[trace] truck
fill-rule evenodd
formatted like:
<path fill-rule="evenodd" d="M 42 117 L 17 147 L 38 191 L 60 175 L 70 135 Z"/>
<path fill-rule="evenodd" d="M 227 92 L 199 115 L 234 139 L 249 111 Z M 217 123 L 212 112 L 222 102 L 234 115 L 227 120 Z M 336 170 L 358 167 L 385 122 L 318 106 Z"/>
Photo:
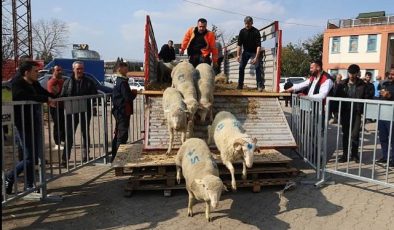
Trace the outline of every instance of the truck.
<path fill-rule="evenodd" d="M 56 58 L 54 59 L 46 65 L 45 64 L 44 70 L 48 70 L 52 68 L 57 65 L 61 66 L 64 69 L 68 70 L 72 70 L 72 63 L 75 61 L 83 61 L 85 69 L 83 70 L 87 73 L 92 75 L 100 82 L 104 82 L 105 78 L 104 60 L 100 60 L 99 54 L 95 51 L 87 49 L 88 45 L 74 45 L 74 49 L 72 51 L 72 58 Z M 78 47 L 84 47 L 84 49 L 76 48 Z"/>
<path fill-rule="evenodd" d="M 259 92 L 251 86 L 256 85 L 254 67 L 248 64 L 245 71 L 245 84 L 243 90 L 236 90 L 238 75 L 238 64 L 235 57 L 236 43 L 226 45 L 226 51 L 221 69 L 233 83 L 223 84 L 215 84 L 213 111 L 214 115 L 221 111 L 228 111 L 235 115 L 247 133 L 258 140 L 257 144 L 259 153 L 255 153 L 254 163 L 252 172 L 248 170 L 248 178 L 240 179 L 242 161 L 235 162 L 237 187 L 252 187 L 255 192 L 260 191 L 262 185 L 283 185 L 291 181 L 292 176 L 296 175 L 298 171 L 290 166 L 291 159 L 281 154 L 278 150 L 284 148 L 296 148 L 296 143 L 278 99 L 279 96 L 288 96 L 279 93 L 281 33 L 278 22 L 273 23 L 261 29 L 262 41 L 266 46 L 262 50 L 262 71 L 264 75 L 266 92 Z M 113 164 L 116 176 L 131 175 L 125 189 L 126 195 L 130 195 L 133 190 L 149 190 L 163 189 L 165 196 L 171 194 L 172 189 L 184 189 L 184 184 L 177 185 L 173 173 L 175 169 L 174 157 L 181 144 L 180 133 L 174 135 L 173 150 L 170 154 L 166 155 L 169 138 L 167 125 L 162 106 L 162 96 L 166 87 L 171 87 L 169 82 L 161 82 L 158 73 L 158 50 L 152 24 L 149 16 L 147 16 L 145 27 L 145 55 L 144 59 L 145 83 L 145 89 L 142 93 L 144 98 L 144 124 L 142 141 L 131 144 L 121 145 Z M 207 128 L 209 121 L 194 121 L 193 136 L 207 141 Z M 225 184 L 229 185 L 228 171 L 221 163 L 216 146 L 213 143 L 210 147 L 220 170 L 221 177 Z M 269 39 L 272 46 L 266 44 Z"/>

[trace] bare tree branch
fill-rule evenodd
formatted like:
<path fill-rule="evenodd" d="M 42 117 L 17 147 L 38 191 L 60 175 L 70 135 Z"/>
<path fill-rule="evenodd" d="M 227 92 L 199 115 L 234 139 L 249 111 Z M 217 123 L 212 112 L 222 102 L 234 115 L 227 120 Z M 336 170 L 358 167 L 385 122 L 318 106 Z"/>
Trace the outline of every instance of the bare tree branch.
<path fill-rule="evenodd" d="M 45 60 L 47 60 L 49 57 L 62 55 L 61 54 L 63 50 L 66 46 L 69 34 L 69 29 L 66 23 L 57 19 L 52 19 L 48 21 L 40 20 L 32 24 L 33 38 L 33 49 L 36 55 Z"/>

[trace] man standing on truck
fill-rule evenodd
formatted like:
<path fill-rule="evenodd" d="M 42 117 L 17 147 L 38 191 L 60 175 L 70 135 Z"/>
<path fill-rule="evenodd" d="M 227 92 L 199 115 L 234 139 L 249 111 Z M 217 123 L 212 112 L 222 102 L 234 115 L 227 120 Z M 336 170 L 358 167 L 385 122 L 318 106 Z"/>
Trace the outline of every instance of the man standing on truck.
<path fill-rule="evenodd" d="M 116 78 L 116 82 L 115 86 L 113 90 L 113 106 L 112 113 L 116 121 L 114 133 L 114 137 L 112 143 L 112 157 L 111 162 L 113 161 L 117 153 L 120 144 L 126 144 L 128 137 L 128 133 L 130 125 L 130 117 L 133 113 L 133 101 L 136 97 L 137 93 L 137 90 L 130 90 L 127 74 L 128 70 L 128 66 L 126 62 L 121 62 L 118 68 L 118 72 L 120 75 Z"/>
<path fill-rule="evenodd" d="M 174 60 L 175 60 L 175 50 L 173 46 L 173 41 L 171 40 L 169 40 L 167 44 L 165 44 L 162 46 L 160 51 L 158 55 L 159 55 L 159 59 L 166 63 L 168 63 Z"/>
<path fill-rule="evenodd" d="M 88 161 L 89 143 L 90 138 L 89 131 L 91 116 L 91 99 L 78 99 L 81 100 L 86 100 L 87 105 L 86 112 L 74 113 L 66 116 L 66 123 L 69 127 L 66 127 L 66 140 L 65 147 L 63 151 L 62 160 L 62 166 L 66 167 L 71 151 L 73 144 L 73 134 L 72 130 L 76 131 L 78 125 L 80 121 L 81 125 L 81 129 L 84 149 L 83 154 L 83 160 L 84 162 Z M 77 96 L 94 95 L 98 93 L 96 85 L 93 81 L 86 77 L 84 73 L 84 63 L 81 61 L 76 61 L 72 63 L 73 73 L 71 78 L 66 79 L 63 85 L 62 91 L 60 96 L 63 97 Z"/>
<path fill-rule="evenodd" d="M 198 19 L 197 27 L 192 27 L 188 29 L 183 39 L 181 46 L 180 54 L 182 55 L 187 48 L 187 53 L 189 57 L 189 62 L 195 67 L 201 63 L 206 63 L 211 64 L 211 62 L 216 69 L 218 58 L 218 51 L 216 47 L 216 42 L 215 33 L 211 31 L 207 30 L 207 20 L 203 18 Z M 212 54 L 212 60 L 209 55 Z"/>
<path fill-rule="evenodd" d="M 265 87 L 264 84 L 264 80 L 262 76 L 260 61 L 261 41 L 261 37 L 260 33 L 256 28 L 251 25 L 253 25 L 253 21 L 252 17 L 248 16 L 244 18 L 245 28 L 241 29 L 238 36 L 237 49 L 237 60 L 240 64 L 239 69 L 239 74 L 238 85 L 237 89 L 243 89 L 245 68 L 249 60 L 252 59 L 250 64 L 254 65 L 257 85 L 257 88 L 259 92 L 263 91 Z M 242 57 L 241 54 L 241 48 L 243 48 Z"/>

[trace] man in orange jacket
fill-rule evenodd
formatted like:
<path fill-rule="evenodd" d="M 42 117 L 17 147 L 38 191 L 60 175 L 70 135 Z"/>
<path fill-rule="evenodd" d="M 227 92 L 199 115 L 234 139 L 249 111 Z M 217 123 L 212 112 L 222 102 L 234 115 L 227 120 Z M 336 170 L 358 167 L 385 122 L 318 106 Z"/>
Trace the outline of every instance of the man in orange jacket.
<path fill-rule="evenodd" d="M 218 51 L 216 47 L 216 40 L 214 32 L 207 30 L 207 20 L 203 18 L 198 19 L 197 27 L 192 27 L 188 29 L 183 39 L 181 46 L 180 54 L 182 55 L 187 48 L 187 53 L 189 57 L 189 62 L 195 67 L 201 63 L 206 63 L 211 64 L 211 60 L 210 55 L 212 52 L 212 61 L 214 66 L 218 65 L 217 64 L 218 56 Z"/>

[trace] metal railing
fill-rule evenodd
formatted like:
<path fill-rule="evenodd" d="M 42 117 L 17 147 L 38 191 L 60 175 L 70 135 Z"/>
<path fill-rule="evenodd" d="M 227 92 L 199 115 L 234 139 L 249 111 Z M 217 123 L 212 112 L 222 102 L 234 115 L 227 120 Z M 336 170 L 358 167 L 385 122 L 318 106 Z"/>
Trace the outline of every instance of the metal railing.
<path fill-rule="evenodd" d="M 323 162 L 328 162 L 322 166 L 322 179 L 317 185 L 324 183 L 327 178 L 327 174 L 333 174 L 376 184 L 388 187 L 394 187 L 394 171 L 393 167 L 394 157 L 393 151 L 394 141 L 394 102 L 381 100 L 349 99 L 345 98 L 327 97 L 327 103 L 328 107 L 326 112 L 325 125 Z M 329 129 L 329 113 L 331 105 L 335 105 L 338 109 L 338 125 L 334 128 Z M 335 137 L 335 140 L 330 139 L 329 136 Z M 367 125 L 367 120 L 372 122 Z"/>
<path fill-rule="evenodd" d="M 381 100 L 351 99 L 347 98 L 327 97 L 326 102 L 306 97 L 292 96 L 292 107 L 291 128 L 298 146 L 297 153 L 316 170 L 316 175 L 317 179 L 322 178 L 315 185 L 320 186 L 326 182 L 329 174 L 339 175 L 344 177 L 372 183 L 388 187 L 394 187 L 394 113 L 394 102 Z M 333 113 L 337 114 L 338 119 L 336 123 L 332 124 L 329 123 Z"/>
<path fill-rule="evenodd" d="M 368 26 L 385 25 L 394 24 L 394 15 L 389 16 L 373 17 L 369 18 L 349 19 L 330 19 L 327 23 L 327 29 L 349 28 L 355 27 Z"/>
<path fill-rule="evenodd" d="M 316 178 L 319 179 L 320 177 L 321 161 L 323 130 L 323 103 L 321 99 L 316 99 L 304 96 L 300 97 L 294 93 L 292 96 L 292 105 L 291 128 L 292 132 L 297 144 L 297 153 L 312 167 L 316 170 Z"/>
<path fill-rule="evenodd" d="M 99 159 L 103 159 L 106 164 L 111 150 L 115 122 L 111 113 L 112 99 L 110 94 L 59 98 L 50 101 L 49 105 L 30 101 L 12 102 L 2 102 L 2 184 L 3 206 L 10 202 L 39 190 L 38 197 L 43 200 L 48 197 L 47 190 L 47 183 Z M 134 114 L 130 117 L 129 143 L 143 139 L 144 115 L 144 100 L 143 95 L 138 95 L 133 104 Z M 13 182 L 13 190 L 10 195 L 6 188 L 6 183 Z M 23 171 L 23 178 L 16 175 Z M 58 123 L 55 131 L 55 123 Z M 59 145 L 63 142 L 64 146 Z"/>

